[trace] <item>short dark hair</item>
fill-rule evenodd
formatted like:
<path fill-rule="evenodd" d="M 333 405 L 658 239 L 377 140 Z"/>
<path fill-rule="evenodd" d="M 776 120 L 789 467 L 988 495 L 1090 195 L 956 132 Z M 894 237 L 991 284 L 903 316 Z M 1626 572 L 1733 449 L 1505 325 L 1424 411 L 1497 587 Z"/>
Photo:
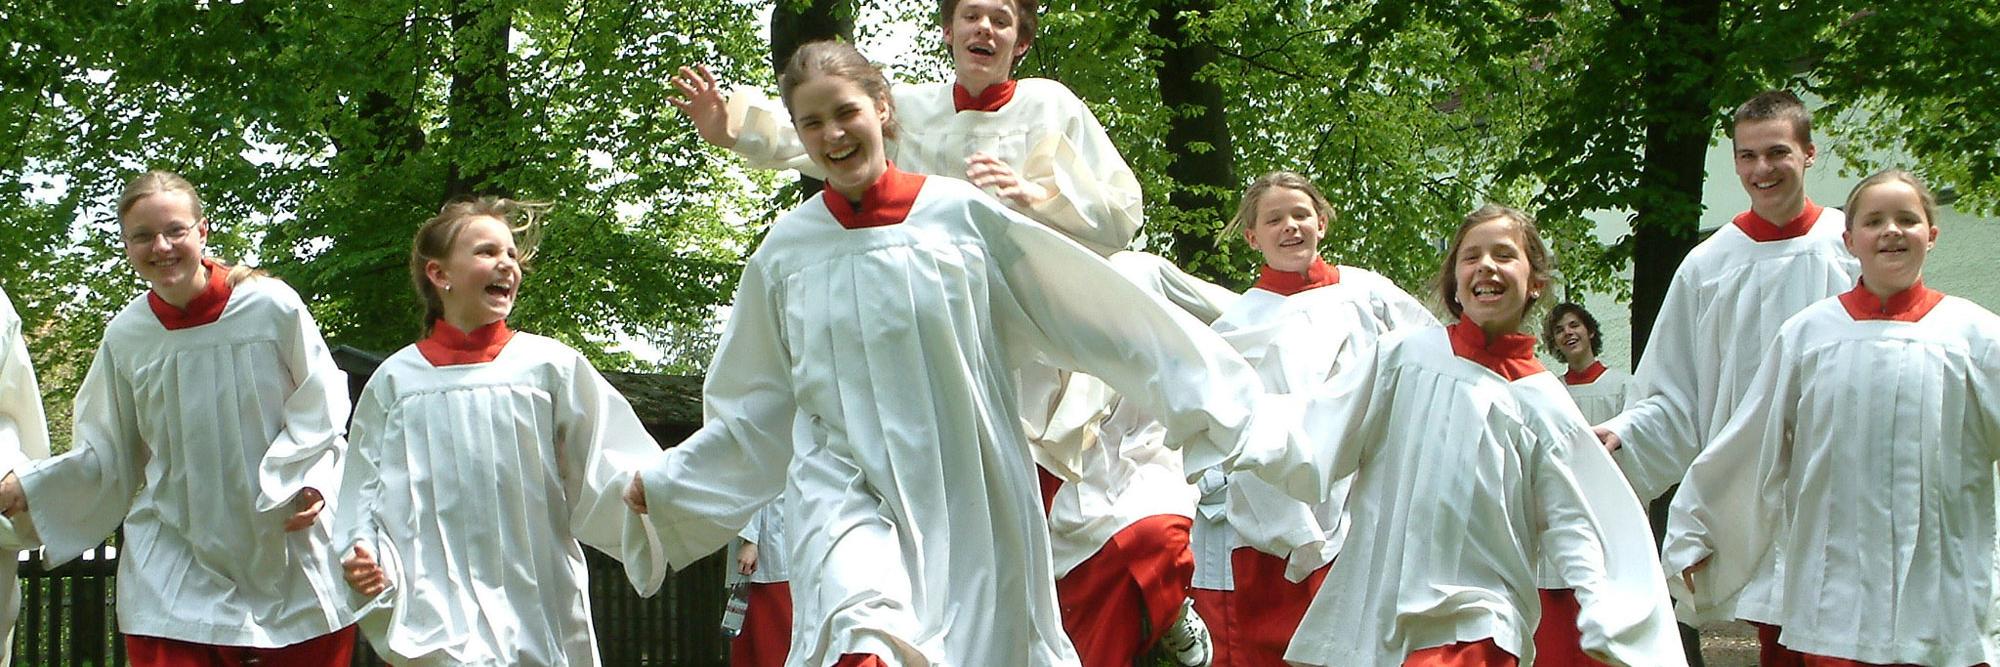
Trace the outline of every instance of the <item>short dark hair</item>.
<path fill-rule="evenodd" d="M 1562 352 L 1557 341 L 1558 325 L 1563 316 L 1567 314 L 1574 314 L 1585 326 L 1589 333 L 1588 337 L 1593 355 L 1602 355 L 1602 339 L 1599 321 L 1585 307 L 1573 302 L 1563 302 L 1553 307 L 1544 322 L 1542 342 L 1550 353 L 1561 358 Z"/>
<path fill-rule="evenodd" d="M 1760 93 L 1738 107 L 1734 112 L 1730 134 L 1733 140 L 1736 127 L 1746 122 L 1772 120 L 1784 120 L 1790 123 L 1802 145 L 1811 144 L 1811 113 L 1794 93 L 1779 88 Z"/>

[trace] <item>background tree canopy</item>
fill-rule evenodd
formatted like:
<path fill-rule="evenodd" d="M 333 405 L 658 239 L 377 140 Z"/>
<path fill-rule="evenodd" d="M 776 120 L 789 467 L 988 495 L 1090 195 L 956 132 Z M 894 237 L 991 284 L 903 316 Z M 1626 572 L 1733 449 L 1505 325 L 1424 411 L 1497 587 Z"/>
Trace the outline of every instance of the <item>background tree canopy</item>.
<path fill-rule="evenodd" d="M 409 342 L 418 330 L 406 265 L 412 230 L 449 198 L 492 193 L 559 204 L 513 324 L 569 342 L 606 368 L 698 372 L 706 362 L 714 306 L 725 301 L 756 234 L 797 198 L 772 175 L 745 171 L 725 153 L 704 147 L 667 102 L 674 67 L 704 61 L 730 82 L 768 86 L 774 61 L 805 35 L 858 35 L 867 53 L 907 80 L 948 78 L 929 1 L 779 0 L 781 6 L 723 0 L 407 0 L 144 2 L 20 0 L 0 8 L 0 251 L 0 280 L 22 309 L 57 427 L 106 319 L 142 288 L 122 263 L 112 208 L 121 181 L 147 166 L 181 171 L 201 188 L 214 224 L 213 253 L 263 265 L 304 293 L 332 342 L 386 352 Z M 1985 2 L 1877 3 L 1825 0 L 1783 3 L 1556 0 L 1305 2 L 1285 0 L 1108 0 L 1045 3 L 1041 33 L 1019 73 L 1062 80 L 1091 104 L 1147 188 L 1147 246 L 1224 285 L 1247 285 L 1257 260 L 1245 243 L 1216 237 L 1247 180 L 1273 168 L 1301 171 L 1323 187 L 1339 211 L 1325 248 L 1329 258 L 1374 269 L 1420 292 L 1458 218 L 1485 199 L 1512 202 L 1537 211 L 1573 287 L 1631 296 L 1641 336 L 1698 224 L 1703 155 L 1730 107 L 1762 87 L 1785 86 L 1820 94 L 1820 128 L 1857 145 L 1893 149 L 1973 211 L 2000 206 L 2000 54 L 1956 45 L 1997 43 L 2000 12 Z M 1630 214 L 1636 233 L 1608 247 L 1595 241 L 1586 210 Z M 668 353 L 656 364 L 617 351 L 622 340 L 644 340 Z M 1615 277 L 1631 261 L 1632 285 Z"/>

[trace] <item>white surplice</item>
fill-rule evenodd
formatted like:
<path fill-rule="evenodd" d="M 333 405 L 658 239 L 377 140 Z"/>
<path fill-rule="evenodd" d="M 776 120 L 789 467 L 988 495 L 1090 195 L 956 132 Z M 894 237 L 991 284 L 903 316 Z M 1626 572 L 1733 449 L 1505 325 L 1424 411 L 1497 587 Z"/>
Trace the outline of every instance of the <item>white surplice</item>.
<path fill-rule="evenodd" d="M 790 581 L 789 568 L 786 555 L 789 550 L 788 530 L 785 525 L 783 513 L 783 499 L 781 495 L 761 508 L 752 520 L 738 535 L 743 541 L 757 546 L 758 556 L 755 571 L 746 578 L 750 583 L 774 583 Z M 732 561 L 731 572 L 736 572 Z"/>
<path fill-rule="evenodd" d="M 1587 421 L 1592 424 L 1602 423 L 1618 415 L 1628 402 L 1632 375 L 1619 369 L 1607 366 L 1605 371 L 1592 382 L 1580 384 L 1565 384 L 1566 389 Z"/>
<path fill-rule="evenodd" d="M 1339 266 L 1339 283 L 1309 289 L 1289 296 L 1253 287 L 1213 327 L 1244 356 L 1260 377 L 1268 393 L 1312 392 L 1344 369 L 1357 354 L 1372 354 L 1374 342 L 1387 332 L 1416 327 L 1438 327 L 1438 321 L 1424 306 L 1383 276 L 1359 268 Z M 1281 493 L 1250 473 L 1238 472 L 1206 484 L 1206 501 L 1194 529 L 1198 587 L 1214 590 L 1234 590 L 1230 551 L 1244 545 L 1287 561 L 1287 579 L 1297 582 L 1334 559 L 1345 531 L 1341 518 L 1349 480 L 1337 481 L 1323 502 L 1308 504 Z"/>
<path fill-rule="evenodd" d="M 34 524 L 54 564 L 78 557 L 122 525 L 116 607 L 122 633 L 213 645 L 279 647 L 318 637 L 348 625 L 351 618 L 336 600 L 345 586 L 335 574 L 328 517 L 339 504 L 340 459 L 347 446 L 340 433 L 350 411 L 346 381 L 297 293 L 277 279 L 251 278 L 234 287 L 218 320 L 187 328 L 167 330 L 142 294 L 112 319 L 76 397 L 74 447 L 63 455 L 30 465 L 20 474 Z M 328 513 L 306 530 L 284 532 L 294 494 L 308 486 L 324 494 Z"/>
<path fill-rule="evenodd" d="M 1353 475 L 1346 508 L 1351 526 L 1337 560 L 1298 629 L 1285 659 L 1309 665 L 1395 666 L 1419 649 L 1487 638 L 1528 665 L 1539 612 L 1536 572 L 1545 558 L 1582 603 L 1578 622 L 1584 650 L 1626 665 L 1684 665 L 1663 581 L 1642 510 L 1552 374 L 1542 371 L 1513 382 L 1456 354 L 1442 327 L 1391 332 L 1313 393 L 1266 397 L 1256 432 L 1234 465 L 1237 472 L 1252 472 L 1297 499 L 1319 502 L 1344 478 Z M 1290 433 L 1272 430 L 1290 422 Z"/>
<path fill-rule="evenodd" d="M 727 542 L 762 502 L 784 491 L 794 545 L 790 552 L 796 622 L 790 665 L 821 665 L 849 652 L 876 654 L 894 665 L 1073 665 L 1078 660 L 1057 619 L 1047 531 L 1017 400 L 1015 370 L 1032 361 L 1094 374 L 1125 397 L 1159 413 L 1192 471 L 1217 465 L 1236 450 L 1257 393 L 1254 377 L 1227 345 L 1193 319 L 1134 286 L 1100 257 L 955 179 L 927 178 L 903 223 L 844 230 L 818 196 L 779 220 L 745 269 L 726 332 L 704 389 L 709 421 L 645 473 L 648 502 L 676 566 L 689 563 Z"/>
<path fill-rule="evenodd" d="M 651 523 L 628 512 L 620 496 L 640 466 L 660 451 L 626 400 L 576 351 L 553 339 L 517 331 L 491 361 L 435 366 L 412 344 L 385 360 L 365 387 L 351 432 L 352 443 L 336 528 L 343 557 L 360 543 L 372 552 L 390 580 L 390 589 L 368 599 L 342 584 L 343 600 L 357 609 L 362 631 L 384 658 L 397 665 L 592 666 L 600 664 L 590 614 L 587 569 L 579 541 L 623 560 L 629 580 L 645 595 L 658 590 L 666 568 Z"/>
<path fill-rule="evenodd" d="M 22 333 L 22 321 L 4 290 L 0 290 L 0 474 L 14 471 L 31 461 L 47 458 L 49 452 L 49 441 L 40 392 Z M 0 565 L 0 642 L 0 667 L 11 664 L 12 630 L 20 609 L 20 593 L 17 575 L 18 559 L 14 548 L 0 549 L 0 558 L 6 561 Z"/>
<path fill-rule="evenodd" d="M 1670 581 L 1700 616 L 1711 617 L 1744 588 L 1762 554 L 1778 539 L 1787 546 L 1780 611 L 1781 643 L 1794 650 L 1873 663 L 1965 666 L 1993 660 L 1981 648 L 1993 592 L 1989 577 L 1994 546 L 1994 466 L 2000 451 L 2000 317 L 1963 299 L 1947 297 L 1919 321 L 1855 320 L 1836 297 L 1821 301 L 1790 319 L 1778 333 L 1736 414 L 1691 468 L 1673 505 L 1665 551 L 1666 568 L 1674 574 L 1712 555 L 1707 567 L 1694 575 L 1697 595 L 1690 596 L 1677 575 Z"/>

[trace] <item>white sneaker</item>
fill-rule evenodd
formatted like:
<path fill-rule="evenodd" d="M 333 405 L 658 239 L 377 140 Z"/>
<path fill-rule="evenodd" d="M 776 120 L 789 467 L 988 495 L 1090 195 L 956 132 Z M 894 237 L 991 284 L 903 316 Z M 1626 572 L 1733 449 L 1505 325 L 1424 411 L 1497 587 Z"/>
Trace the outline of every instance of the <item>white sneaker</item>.
<path fill-rule="evenodd" d="M 1212 651 L 1210 634 L 1203 619 L 1195 612 L 1192 599 L 1183 602 L 1180 614 L 1163 636 L 1161 642 L 1171 653 L 1176 665 L 1183 667 L 1208 667 L 1212 661 Z"/>

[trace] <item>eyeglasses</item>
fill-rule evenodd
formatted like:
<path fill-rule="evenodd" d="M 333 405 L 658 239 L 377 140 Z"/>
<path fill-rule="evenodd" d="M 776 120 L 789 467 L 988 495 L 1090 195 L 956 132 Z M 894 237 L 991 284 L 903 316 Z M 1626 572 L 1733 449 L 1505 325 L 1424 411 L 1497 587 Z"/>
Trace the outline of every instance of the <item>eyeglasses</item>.
<path fill-rule="evenodd" d="M 177 244 L 185 240 L 193 229 L 192 227 L 183 225 L 176 225 L 162 232 L 144 231 L 137 231 L 123 235 L 122 239 L 128 247 L 140 247 L 151 246 L 160 238 L 165 238 L 169 244 Z"/>

